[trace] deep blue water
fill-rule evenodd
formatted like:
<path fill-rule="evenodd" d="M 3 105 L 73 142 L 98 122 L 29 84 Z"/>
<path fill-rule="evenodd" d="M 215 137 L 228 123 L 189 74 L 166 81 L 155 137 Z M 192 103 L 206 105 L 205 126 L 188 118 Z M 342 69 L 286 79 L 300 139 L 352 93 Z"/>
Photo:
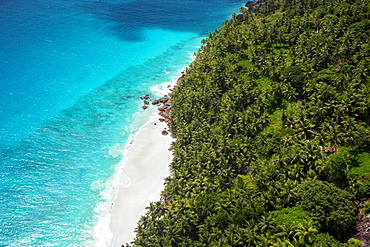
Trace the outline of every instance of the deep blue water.
<path fill-rule="evenodd" d="M 216 28 L 243 4 L 240 0 L 158 0 L 154 1 L 132 0 L 102 0 L 98 1 L 78 0 L 1 0 L 0 5 L 0 207 L 0 246 L 107 246 L 109 242 L 109 222 L 104 222 L 104 216 L 109 212 L 115 189 L 113 178 L 123 158 L 126 145 L 131 135 L 146 121 L 147 113 L 142 110 L 139 97 L 147 93 L 156 94 L 156 86 L 175 79 L 191 60 L 191 54 L 196 51 L 201 39 Z"/>

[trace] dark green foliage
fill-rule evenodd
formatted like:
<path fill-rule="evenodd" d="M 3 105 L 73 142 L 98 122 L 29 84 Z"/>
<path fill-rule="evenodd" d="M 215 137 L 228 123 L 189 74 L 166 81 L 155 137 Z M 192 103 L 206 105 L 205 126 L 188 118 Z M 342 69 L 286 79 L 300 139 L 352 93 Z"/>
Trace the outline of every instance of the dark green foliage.
<path fill-rule="evenodd" d="M 295 88 L 297 93 L 301 94 L 302 92 L 305 78 L 304 78 L 302 70 L 299 66 L 289 66 L 282 71 L 282 80 L 287 83 L 291 84 L 291 86 Z"/>
<path fill-rule="evenodd" d="M 350 168 L 349 174 L 352 175 L 356 175 L 360 176 L 364 174 L 370 174 L 370 153 L 368 152 L 362 152 L 364 153 L 360 153 L 355 156 L 355 162 L 352 162 L 352 166 Z"/>
<path fill-rule="evenodd" d="M 161 201 L 151 205 L 147 214 L 141 220 L 137 229 L 137 237 L 133 244 L 139 246 L 342 246 L 336 239 L 346 237 L 354 223 L 354 198 L 363 203 L 370 195 L 370 130 L 370 7 L 367 0 L 270 0 L 256 9 L 244 9 L 203 41 L 203 45 L 196 54 L 197 59 L 187 68 L 185 76 L 171 95 L 172 110 L 170 122 L 171 132 L 177 138 L 173 144 L 174 158 L 171 164 L 172 174 L 167 180 Z"/>
<path fill-rule="evenodd" d="M 367 215 L 370 214 L 370 201 L 366 201 L 362 204 L 363 206 L 362 210 L 361 208 L 361 212 L 363 215 Z"/>
<path fill-rule="evenodd" d="M 330 155 L 327 160 L 326 166 L 326 170 L 330 181 L 334 182 L 337 186 L 342 187 L 348 186 L 349 179 L 348 174 L 350 170 L 351 167 L 356 166 L 357 161 L 356 163 L 355 155 L 353 155 L 352 149 L 347 147 L 341 147 L 338 152 Z"/>
<path fill-rule="evenodd" d="M 308 181 L 301 184 L 297 187 L 297 205 L 301 207 L 306 211 L 310 212 L 311 217 L 318 222 L 321 230 L 339 238 L 346 236 L 352 228 L 355 223 L 355 216 L 354 212 L 355 210 L 353 197 L 349 192 L 342 190 L 327 182 L 319 181 Z"/>
<path fill-rule="evenodd" d="M 367 149 L 365 153 L 365 149 L 359 150 L 354 149 L 355 156 L 354 161 L 348 172 L 350 178 L 355 181 L 355 185 L 357 188 L 359 198 L 360 197 L 365 198 L 369 198 L 370 196 L 370 154 Z"/>

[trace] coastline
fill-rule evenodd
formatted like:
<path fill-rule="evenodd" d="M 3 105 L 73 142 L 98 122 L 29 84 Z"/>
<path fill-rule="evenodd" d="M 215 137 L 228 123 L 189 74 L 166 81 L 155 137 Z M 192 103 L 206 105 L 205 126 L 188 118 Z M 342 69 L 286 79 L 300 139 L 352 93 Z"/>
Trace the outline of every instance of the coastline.
<path fill-rule="evenodd" d="M 111 213 L 110 229 L 113 234 L 113 238 L 110 244 L 111 247 L 118 247 L 126 243 L 133 241 L 135 234 L 133 230 L 137 227 L 137 224 L 142 215 L 145 215 L 147 206 L 152 202 L 160 200 L 160 195 L 164 188 L 164 179 L 170 175 L 170 170 L 169 165 L 173 158 L 172 153 L 169 149 L 173 139 L 170 135 L 162 135 L 162 130 L 169 128 L 166 123 L 159 121 L 158 111 L 154 111 L 148 122 L 145 123 L 134 136 L 133 142 L 127 152 L 127 158 L 125 166 L 120 176 L 127 176 L 131 181 L 129 186 L 120 185 L 117 194 Z"/>

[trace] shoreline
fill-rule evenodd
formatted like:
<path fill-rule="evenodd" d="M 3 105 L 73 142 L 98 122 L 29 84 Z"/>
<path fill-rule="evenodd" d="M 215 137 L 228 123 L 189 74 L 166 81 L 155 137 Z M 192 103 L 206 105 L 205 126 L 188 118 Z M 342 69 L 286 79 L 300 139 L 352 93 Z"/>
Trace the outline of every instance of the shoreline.
<path fill-rule="evenodd" d="M 150 202 L 159 201 L 161 193 L 164 189 L 164 179 L 170 175 L 170 166 L 173 156 L 172 151 L 169 151 L 170 146 L 174 139 L 169 135 L 163 135 L 161 130 L 168 129 L 167 123 L 160 121 L 157 109 L 152 114 L 147 122 L 134 135 L 133 141 L 128 150 L 125 166 L 120 175 L 129 177 L 131 181 L 130 186 L 119 185 L 117 195 L 110 213 L 110 221 L 109 228 L 114 235 L 109 246 L 114 247 L 119 247 L 134 240 L 135 234 L 134 230 L 137 226 L 137 224 L 141 217 L 146 214 Z"/>
<path fill-rule="evenodd" d="M 147 213 L 147 208 L 151 202 L 156 202 L 160 200 L 161 194 L 165 187 L 164 184 L 165 178 L 170 177 L 170 164 L 173 158 L 173 151 L 170 151 L 171 143 L 175 140 L 170 133 L 168 124 L 169 116 L 163 116 L 163 112 L 169 114 L 169 110 L 159 110 L 165 106 L 170 106 L 170 102 L 167 104 L 161 101 L 169 95 L 176 87 L 178 83 L 184 76 L 184 72 L 191 62 L 195 60 L 194 55 L 190 55 L 190 62 L 180 70 L 176 76 L 173 76 L 171 80 L 151 87 L 150 90 L 157 100 L 151 100 L 149 94 L 140 98 L 144 115 L 148 119 L 133 136 L 129 141 L 127 150 L 124 155 L 126 157 L 122 168 L 119 168 L 119 181 L 117 192 L 109 213 L 109 220 L 110 240 L 109 247 L 119 247 L 133 241 L 136 235 L 135 230 L 141 217 Z M 158 109 L 150 109 L 153 107 Z"/>

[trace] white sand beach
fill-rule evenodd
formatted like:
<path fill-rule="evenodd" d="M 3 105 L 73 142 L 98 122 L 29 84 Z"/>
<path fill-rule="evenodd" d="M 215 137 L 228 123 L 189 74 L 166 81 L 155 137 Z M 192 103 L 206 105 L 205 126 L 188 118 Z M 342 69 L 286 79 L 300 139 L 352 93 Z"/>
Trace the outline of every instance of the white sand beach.
<path fill-rule="evenodd" d="M 133 240 L 135 236 L 134 229 L 136 227 L 141 215 L 145 215 L 147 206 L 152 202 L 160 200 L 160 194 L 164 187 L 164 178 L 170 175 L 169 165 L 172 159 L 172 151 L 168 150 L 173 139 L 170 135 L 165 136 L 161 134 L 163 129 L 168 128 L 167 124 L 159 121 L 160 116 L 156 114 L 135 134 L 134 140 L 127 153 L 127 162 L 122 172 L 129 177 L 132 182 L 128 188 L 119 187 L 118 194 L 111 212 L 111 219 L 110 228 L 113 234 L 113 238 L 111 243 L 111 247 L 118 247 Z"/>

